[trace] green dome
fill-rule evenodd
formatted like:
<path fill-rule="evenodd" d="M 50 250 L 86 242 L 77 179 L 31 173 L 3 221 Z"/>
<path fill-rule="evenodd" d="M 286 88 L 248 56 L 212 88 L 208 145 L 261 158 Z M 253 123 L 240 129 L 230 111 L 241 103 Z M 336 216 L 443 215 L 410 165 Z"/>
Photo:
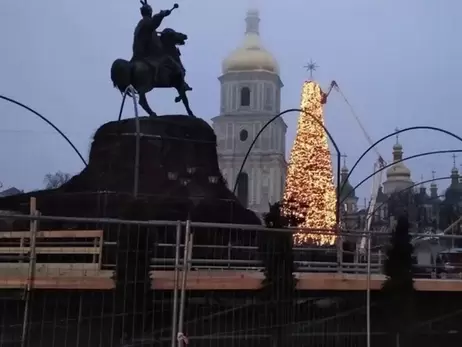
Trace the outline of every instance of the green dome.
<path fill-rule="evenodd" d="M 340 198 L 342 199 L 356 197 L 355 193 L 355 189 L 353 187 L 348 181 L 347 181 L 343 183 L 342 181 L 341 185 L 342 189 L 340 193 Z"/>
<path fill-rule="evenodd" d="M 355 190 L 348 180 L 347 181 L 348 173 L 349 173 L 348 169 L 344 166 L 341 171 L 341 183 L 340 187 L 341 187 L 340 195 L 340 199 L 351 198 L 356 198 L 355 191 Z"/>

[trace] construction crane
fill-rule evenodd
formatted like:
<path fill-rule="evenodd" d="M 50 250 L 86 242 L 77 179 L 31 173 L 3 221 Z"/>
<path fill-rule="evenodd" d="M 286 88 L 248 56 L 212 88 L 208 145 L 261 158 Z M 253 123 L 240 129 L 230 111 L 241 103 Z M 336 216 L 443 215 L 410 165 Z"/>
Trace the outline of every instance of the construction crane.
<path fill-rule="evenodd" d="M 371 192 L 371 196 L 369 204 L 367 211 L 364 230 L 365 232 L 359 243 L 359 252 L 364 255 L 366 248 L 366 236 L 370 231 L 374 212 L 376 208 L 377 197 L 382 181 L 382 175 L 383 171 L 379 171 L 376 175 L 373 176 L 373 182 Z M 348 106 L 352 114 L 363 133 L 370 146 L 372 146 L 374 143 L 359 118 L 354 109 L 346 97 L 340 89 L 336 82 L 333 86 L 335 89 L 342 97 Z M 372 147 L 377 156 L 377 161 L 374 163 L 373 172 L 383 169 L 386 165 L 386 163 L 376 147 Z"/>
<path fill-rule="evenodd" d="M 453 235 L 460 231 L 460 226 L 462 221 L 462 217 L 460 217 L 450 225 L 440 233 L 439 234 L 439 235 L 443 235 L 452 234 Z M 451 239 L 452 243 L 452 247 L 454 248 L 455 240 L 454 238 Z M 442 238 L 438 238 L 438 241 L 442 240 L 440 239 Z"/>

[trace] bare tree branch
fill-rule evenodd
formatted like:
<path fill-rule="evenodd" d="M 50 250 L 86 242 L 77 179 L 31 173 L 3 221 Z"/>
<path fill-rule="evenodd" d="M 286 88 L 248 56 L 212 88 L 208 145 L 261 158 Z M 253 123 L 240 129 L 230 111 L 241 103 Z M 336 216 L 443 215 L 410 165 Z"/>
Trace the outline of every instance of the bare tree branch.
<path fill-rule="evenodd" d="M 72 175 L 68 173 L 64 173 L 60 171 L 55 172 L 57 173 L 51 174 L 53 173 L 48 173 L 44 178 L 44 183 L 46 187 L 46 189 L 54 189 L 58 188 L 67 182 L 71 179 Z"/>

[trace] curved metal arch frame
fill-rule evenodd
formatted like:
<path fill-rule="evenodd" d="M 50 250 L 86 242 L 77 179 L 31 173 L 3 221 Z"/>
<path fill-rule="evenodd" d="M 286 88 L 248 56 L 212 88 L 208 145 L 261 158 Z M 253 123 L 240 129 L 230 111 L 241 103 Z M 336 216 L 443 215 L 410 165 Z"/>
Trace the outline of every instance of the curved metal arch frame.
<path fill-rule="evenodd" d="M 367 290 L 366 288 L 367 296 L 366 294 L 367 309 L 366 328 L 369 340 L 371 328 L 370 313 L 371 298 L 370 294 L 371 286 L 370 280 L 371 282 L 371 233 L 369 232 L 367 236 Z M 381 168 L 367 177 L 354 188 L 355 189 L 379 172 L 384 170 L 390 167 L 396 163 L 411 159 L 434 154 L 445 153 L 449 153 L 462 152 L 462 150 L 443 150 L 441 151 L 427 152 L 411 156 L 395 162 L 385 166 Z M 375 208 L 371 215 L 371 218 L 380 207 L 383 206 L 383 202 L 381 205 Z M 429 180 L 427 182 L 436 180 L 435 179 Z M 416 185 L 424 183 L 420 182 Z M 413 185 L 415 188 L 416 184 Z M 409 187 L 405 189 L 411 188 Z M 403 191 L 406 189 L 401 190 Z"/>
<path fill-rule="evenodd" d="M 74 151 L 79 157 L 86 167 L 88 165 L 86 161 L 82 155 L 78 150 L 70 139 L 53 123 L 48 119 L 35 110 L 28 106 L 18 101 L 0 94 L 0 99 L 2 99 L 9 102 L 14 104 L 32 113 L 44 121 L 63 137 L 66 142 L 71 146 Z"/>
<path fill-rule="evenodd" d="M 357 184 L 353 189 L 354 190 L 361 186 L 363 184 L 378 173 L 385 170 L 390 167 L 398 163 L 417 158 L 436 154 L 455 153 L 462 153 L 462 149 L 454 149 L 452 150 L 444 150 L 425 152 L 414 155 L 398 160 L 383 167 L 369 175 Z M 340 203 L 341 205 L 348 197 L 347 195 L 347 197 L 343 199 Z"/>
<path fill-rule="evenodd" d="M 365 156 L 368 153 L 376 146 L 385 140 L 391 137 L 405 132 L 417 130 L 432 130 L 438 132 L 443 133 L 452 137 L 462 142 L 462 138 L 455 134 L 447 130 L 441 128 L 430 126 L 415 126 L 413 127 L 409 127 L 404 129 L 398 130 L 383 137 L 368 147 L 357 160 L 350 170 L 345 180 L 342 184 L 340 191 L 343 190 L 344 185 L 348 181 L 351 176 L 352 172 L 355 170 L 359 163 Z M 381 171 L 380 170 L 375 172 L 377 173 Z"/>
<path fill-rule="evenodd" d="M 365 155 L 371 151 L 377 145 L 387 139 L 395 135 L 406 132 L 416 130 L 431 130 L 446 134 L 452 137 L 457 139 L 462 142 L 462 138 L 451 132 L 438 127 L 426 126 L 416 126 L 398 130 L 383 137 L 368 147 L 364 153 L 359 157 L 349 172 L 343 183 L 342 183 L 340 188 L 338 188 L 338 207 L 340 210 L 340 206 L 345 200 L 348 196 L 340 202 L 340 192 L 342 192 L 345 184 L 349 179 L 361 160 L 363 159 Z M 370 282 L 371 278 L 370 267 L 370 256 L 371 258 L 370 249 L 371 236 L 372 235 L 368 234 L 367 249 L 368 268 L 367 283 L 367 316 L 366 321 L 367 341 L 367 345 L 370 346 L 370 331 L 371 327 L 370 322 Z M 370 175 L 354 188 L 355 189 L 377 173 L 390 166 L 387 166 L 377 171 Z M 419 155 L 417 156 L 413 156 L 413 158 L 418 157 L 423 155 Z M 410 159 L 410 157 L 405 159 Z"/>
<path fill-rule="evenodd" d="M 236 177 L 236 180 L 233 189 L 233 194 L 235 194 L 239 181 L 239 177 L 243 170 L 250 153 L 260 136 L 267 127 L 277 119 L 284 115 L 288 113 L 295 112 L 303 113 L 311 117 L 324 129 L 334 147 L 337 154 L 337 192 L 336 217 L 337 227 L 340 219 L 340 205 L 339 201 L 340 197 L 340 181 L 341 159 L 341 153 L 339 148 L 336 142 L 333 137 L 324 124 L 315 117 L 306 111 L 302 109 L 296 108 L 292 108 L 283 111 L 276 115 L 271 118 L 260 130 L 256 135 L 249 147 L 247 152 L 242 163 L 239 171 Z"/>

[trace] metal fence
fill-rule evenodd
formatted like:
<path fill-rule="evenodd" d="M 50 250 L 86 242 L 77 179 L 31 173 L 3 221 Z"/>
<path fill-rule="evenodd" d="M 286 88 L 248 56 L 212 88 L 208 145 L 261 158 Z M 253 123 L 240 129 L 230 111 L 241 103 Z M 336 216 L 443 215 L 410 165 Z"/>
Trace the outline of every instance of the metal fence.
<path fill-rule="evenodd" d="M 257 226 L 198 223 L 187 221 L 140 221 L 42 216 L 36 211 L 29 216 L 4 214 L 0 216 L 9 229 L 0 231 L 0 346 L 186 346 L 234 346 L 281 345 L 281 341 L 275 342 L 275 336 L 285 335 L 284 346 L 367 346 L 367 334 L 371 336 L 374 346 L 383 346 L 389 335 L 380 323 L 381 313 L 374 308 L 374 294 L 382 278 L 380 274 L 384 257 L 384 234 L 374 243 L 369 258 L 355 252 L 354 246 L 363 233 L 351 231 L 342 233 L 337 244 L 332 246 L 295 246 L 293 251 L 298 290 L 287 304 L 281 296 L 269 297 L 260 289 L 265 277 L 264 260 L 272 257 L 276 251 L 261 245 L 267 233 L 290 233 L 294 231 L 269 229 Z M 430 281 L 441 273 L 436 263 L 416 263 L 420 276 Z M 458 281 L 458 270 L 451 269 L 452 279 L 433 280 L 453 284 Z M 428 329 L 424 329 L 415 336 L 429 343 Z M 328 233 L 321 230 L 304 230 L 309 233 Z M 453 302 L 451 310 L 458 308 Z M 442 242 L 432 243 L 443 247 Z M 428 253 L 419 257 L 425 260 Z M 440 335 L 436 341 L 443 341 Z"/>

